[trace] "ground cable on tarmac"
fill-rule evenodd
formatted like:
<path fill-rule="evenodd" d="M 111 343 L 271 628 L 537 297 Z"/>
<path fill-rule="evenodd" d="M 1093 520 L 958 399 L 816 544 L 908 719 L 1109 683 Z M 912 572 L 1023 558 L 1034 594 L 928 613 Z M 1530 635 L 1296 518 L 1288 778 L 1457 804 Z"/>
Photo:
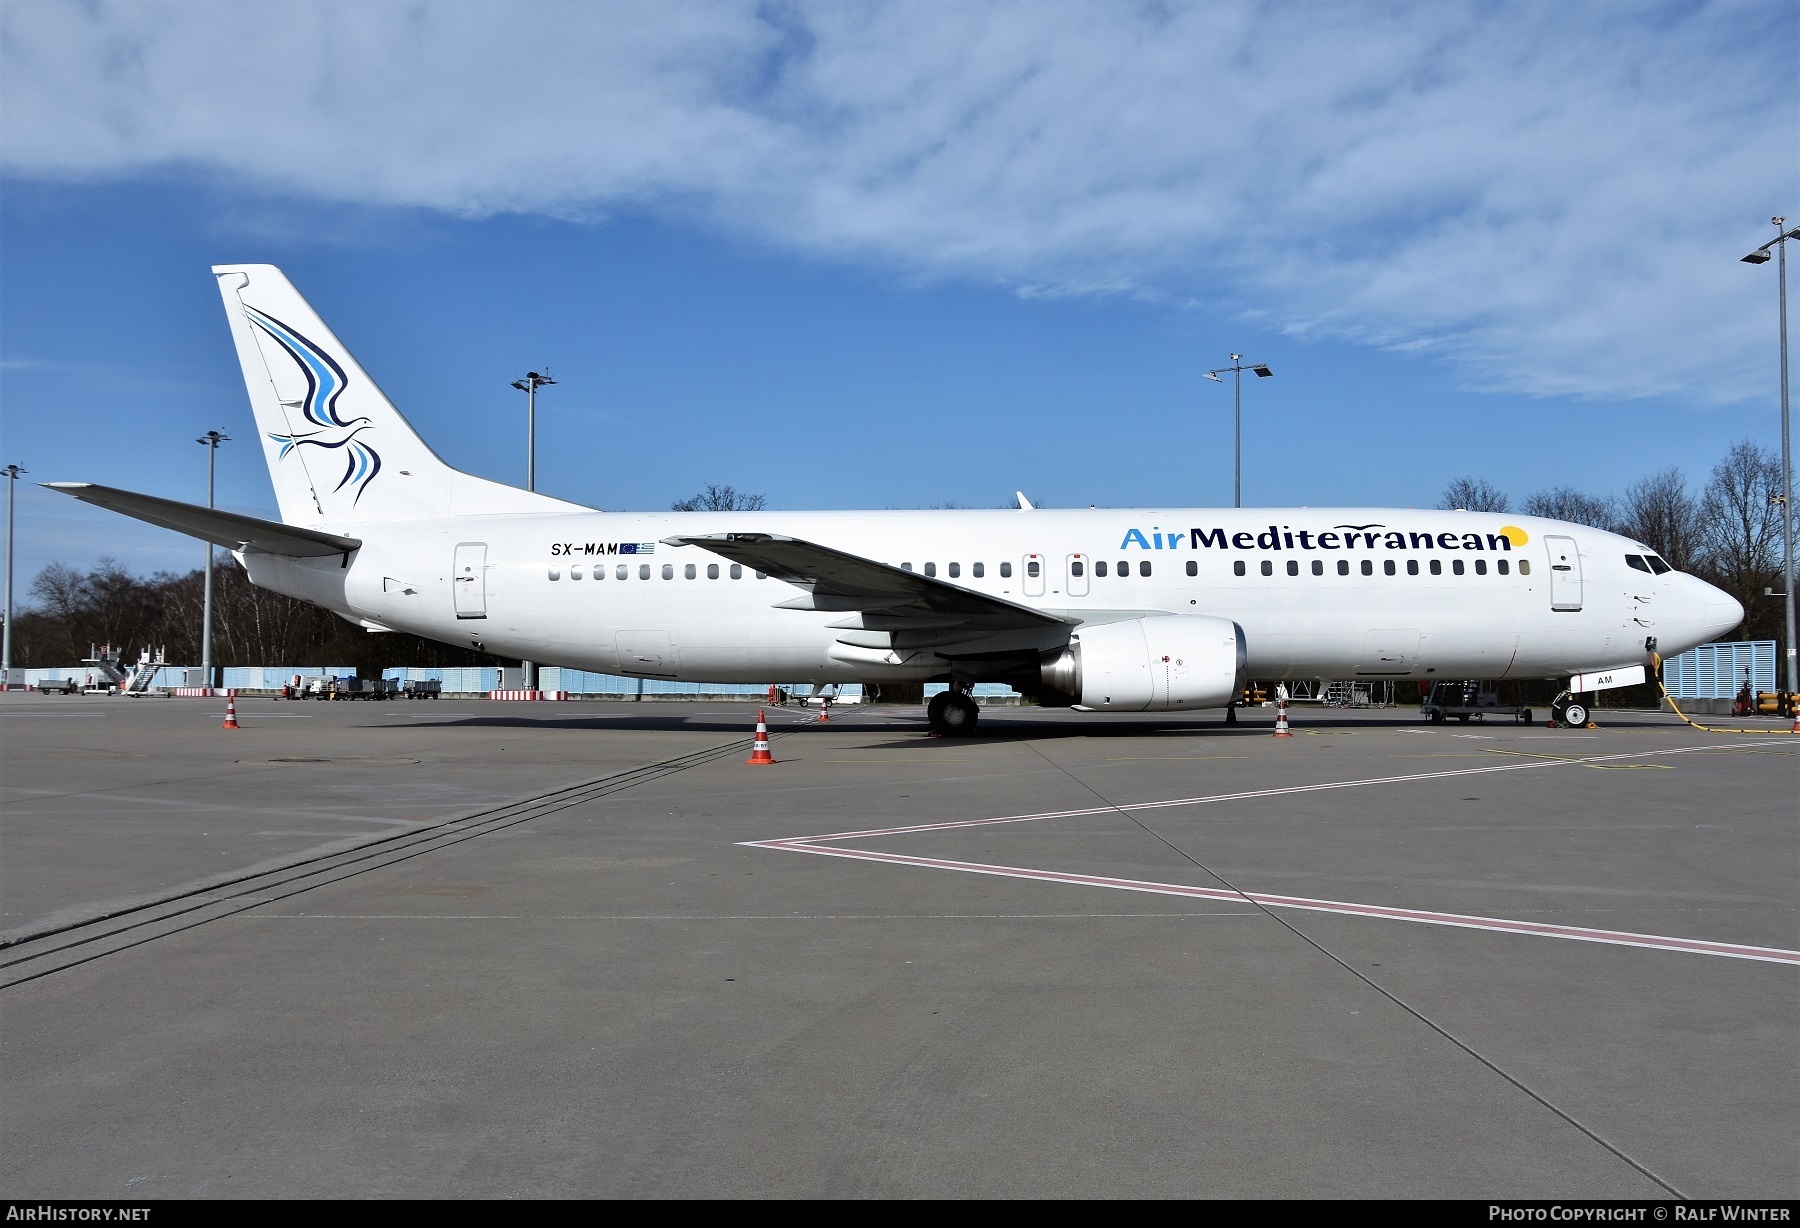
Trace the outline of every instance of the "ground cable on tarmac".
<path fill-rule="evenodd" d="M 1701 725 L 1683 713 L 1667 690 L 1662 674 L 1662 658 L 1658 655 L 1653 657 L 1656 682 L 1671 711 L 1691 727 L 1704 732 L 1736 734 L 1763 734 L 1788 735 L 1800 733 L 1800 723 L 1789 729 L 1774 729 L 1715 727 Z"/>

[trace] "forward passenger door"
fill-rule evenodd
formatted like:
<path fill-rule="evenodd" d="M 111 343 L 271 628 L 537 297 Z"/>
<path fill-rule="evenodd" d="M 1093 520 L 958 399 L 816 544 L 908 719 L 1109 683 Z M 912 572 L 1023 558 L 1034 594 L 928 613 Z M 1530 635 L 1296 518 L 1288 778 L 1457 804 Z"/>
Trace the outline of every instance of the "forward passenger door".
<path fill-rule="evenodd" d="M 1579 553 L 1574 539 L 1566 536 L 1547 535 L 1544 540 L 1549 559 L 1551 608 L 1560 611 L 1579 611 L 1583 605 L 1583 580 Z"/>

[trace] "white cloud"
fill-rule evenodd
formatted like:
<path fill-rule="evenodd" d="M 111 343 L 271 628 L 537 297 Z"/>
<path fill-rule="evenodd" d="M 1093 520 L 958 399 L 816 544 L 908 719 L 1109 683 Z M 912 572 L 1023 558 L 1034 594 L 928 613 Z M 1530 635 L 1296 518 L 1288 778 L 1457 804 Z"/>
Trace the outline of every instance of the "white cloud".
<path fill-rule="evenodd" d="M 1771 273 L 1738 264 L 1770 210 L 1799 206 L 1791 55 L 1798 19 L 1790 5 L 1457 5 L 899 4 L 79 4 L 15 0 L 0 11 L 4 165 L 12 175 L 83 179 L 187 166 L 330 200 L 429 207 L 472 217 L 510 210 L 594 217 L 622 207 L 666 212 L 829 257 L 875 261 L 910 275 L 970 277 L 1037 294 L 1140 293 L 1227 303 L 1290 331 L 1440 354 L 1481 384 L 1538 393 L 1612 397 L 1675 393 L 1710 402 L 1766 394 Z"/>

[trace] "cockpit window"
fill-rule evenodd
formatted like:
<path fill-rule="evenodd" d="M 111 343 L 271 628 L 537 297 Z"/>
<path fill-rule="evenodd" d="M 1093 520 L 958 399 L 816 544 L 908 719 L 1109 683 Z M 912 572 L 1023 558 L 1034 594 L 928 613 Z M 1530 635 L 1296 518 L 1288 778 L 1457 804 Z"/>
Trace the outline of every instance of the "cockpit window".
<path fill-rule="evenodd" d="M 1625 558 L 1627 565 L 1634 569 L 1648 573 L 1652 570 L 1643 556 L 1632 554 L 1627 554 Z"/>
<path fill-rule="evenodd" d="M 1659 557 L 1654 555 L 1645 556 L 1653 573 L 1658 575 L 1675 570 L 1671 566 Z"/>

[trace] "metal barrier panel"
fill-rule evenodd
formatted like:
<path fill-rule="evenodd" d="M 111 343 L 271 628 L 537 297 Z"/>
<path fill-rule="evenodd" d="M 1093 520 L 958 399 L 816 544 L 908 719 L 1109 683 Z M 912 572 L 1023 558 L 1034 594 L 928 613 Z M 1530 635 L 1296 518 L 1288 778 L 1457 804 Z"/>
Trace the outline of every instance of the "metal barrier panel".
<path fill-rule="evenodd" d="M 1729 699 L 1734 697 L 1744 684 L 1747 676 L 1753 692 L 1774 691 L 1776 686 L 1776 641 L 1766 640 L 1704 644 L 1664 662 L 1664 682 L 1671 696 L 1677 699 Z"/>

